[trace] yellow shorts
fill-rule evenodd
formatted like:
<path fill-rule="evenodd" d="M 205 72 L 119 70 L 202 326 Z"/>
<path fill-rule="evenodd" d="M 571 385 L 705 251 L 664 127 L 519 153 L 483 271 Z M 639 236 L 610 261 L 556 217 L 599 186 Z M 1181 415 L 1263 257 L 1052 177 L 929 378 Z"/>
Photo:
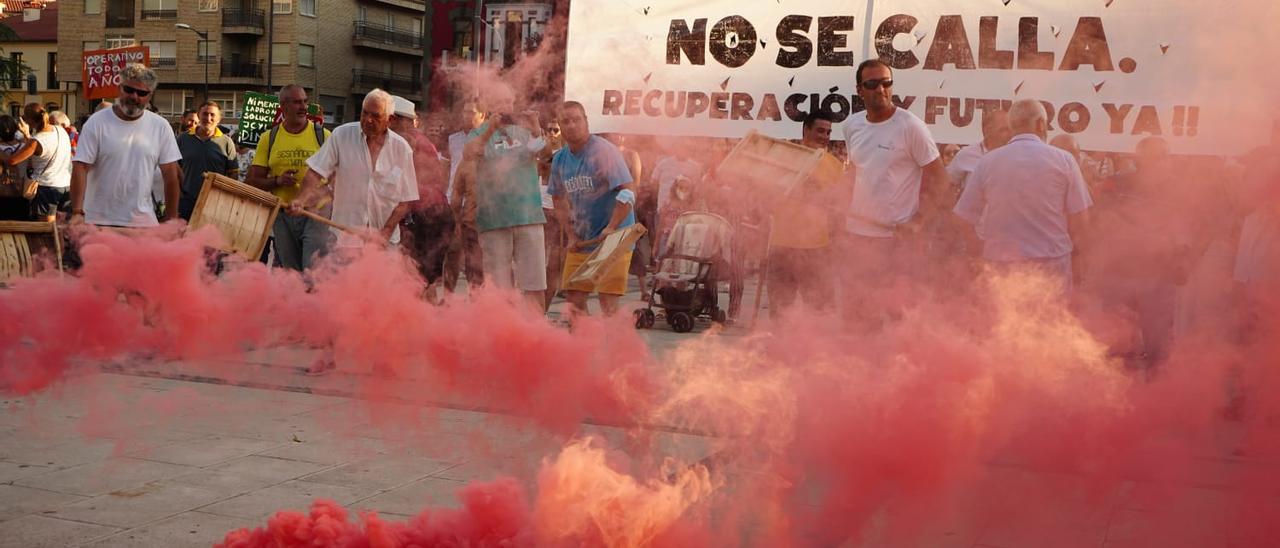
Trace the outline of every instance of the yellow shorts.
<path fill-rule="evenodd" d="M 594 292 L 611 295 L 625 295 L 627 288 L 627 281 L 632 252 L 628 252 L 617 260 L 609 269 L 607 273 L 594 285 L 589 281 L 574 283 L 570 283 L 570 277 L 589 257 L 591 253 L 582 253 L 569 251 L 565 259 L 561 289 L 586 292 L 590 293 Z"/>

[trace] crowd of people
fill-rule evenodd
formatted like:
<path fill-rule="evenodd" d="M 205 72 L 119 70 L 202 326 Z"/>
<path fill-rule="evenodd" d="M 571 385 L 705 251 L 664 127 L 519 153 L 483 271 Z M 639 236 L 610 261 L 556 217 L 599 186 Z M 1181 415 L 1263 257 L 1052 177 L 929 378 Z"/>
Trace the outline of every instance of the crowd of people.
<path fill-rule="evenodd" d="M 27 176 L 40 187 L 21 208 L 5 197 L 4 216 L 52 221 L 61 209 L 73 223 L 140 228 L 192 215 L 206 170 L 221 173 L 273 194 L 289 206 L 272 229 L 272 243 L 261 260 L 305 273 L 321 258 L 374 241 L 398 247 L 415 262 L 423 279 L 423 297 L 434 303 L 453 294 L 462 278 L 473 288 L 487 283 L 520 292 L 529 307 L 541 313 L 562 293 L 575 315 L 586 313 L 591 293 L 604 314 L 614 314 L 634 275 L 642 290 L 678 214 L 699 209 L 719 213 L 738 227 L 728 273 L 731 321 L 741 314 L 744 279 L 754 269 L 766 280 L 771 311 L 799 304 L 839 313 L 848 324 L 871 330 L 902 312 L 894 284 L 938 282 L 957 288 L 987 272 L 1034 271 L 1051 281 L 1058 296 L 1086 290 L 1134 318 L 1140 332 L 1129 349 L 1135 361 L 1150 364 L 1165 357 L 1176 326 L 1193 322 L 1178 304 L 1196 301 L 1187 283 L 1210 256 L 1233 264 L 1236 294 L 1250 311 L 1267 304 L 1269 286 L 1280 278 L 1280 214 L 1268 192 L 1276 177 L 1276 142 L 1242 158 L 1174 157 L 1162 137 L 1145 137 L 1133 154 L 1082 152 L 1071 134 L 1050 135 L 1050 121 L 1040 103 L 1027 98 L 981 115 L 982 140 L 967 146 L 937 143 L 921 119 L 894 104 L 893 70 L 883 62 L 869 59 L 852 72 L 864 109 L 841 121 L 830 112 L 811 112 L 801 122 L 802 145 L 835 156 L 847 171 L 839 181 L 806 180 L 782 200 L 763 203 L 744 187 L 717 176 L 717 168 L 733 147 L 733 140 L 592 134 L 584 105 L 570 101 L 540 111 L 499 90 L 465 100 L 455 112 L 419 116 L 412 102 L 375 89 L 364 98 L 359 120 L 329 130 L 307 116 L 308 90 L 293 84 L 279 90 L 283 121 L 262 134 L 255 149 L 238 144 L 220 129 L 221 109 L 215 101 L 202 104 L 177 130 L 146 107 L 158 84 L 154 72 L 138 64 L 122 71 L 119 98 L 91 115 L 79 131 L 32 103 L 19 121 L 0 116 L 0 158 L 9 177 Z M 569 279 L 605 236 L 637 222 L 649 229 L 645 239 L 593 283 Z M 335 231 L 302 212 L 306 210 L 358 231 Z"/>

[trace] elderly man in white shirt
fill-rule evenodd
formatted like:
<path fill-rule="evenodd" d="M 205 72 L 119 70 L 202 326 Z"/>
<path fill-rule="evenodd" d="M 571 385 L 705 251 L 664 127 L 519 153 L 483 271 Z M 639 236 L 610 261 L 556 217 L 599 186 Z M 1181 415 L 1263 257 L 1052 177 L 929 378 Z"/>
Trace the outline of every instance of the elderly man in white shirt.
<path fill-rule="evenodd" d="M 344 124 L 335 129 L 318 151 L 307 160 L 308 170 L 303 179 L 301 192 L 289 207 L 290 214 L 299 214 L 303 208 L 315 205 L 322 195 L 321 183 L 325 178 L 334 181 L 332 221 L 351 227 L 375 229 L 384 241 L 395 244 L 399 241 L 398 223 L 408 212 L 410 203 L 419 198 L 412 149 L 406 140 L 388 129 L 394 106 L 392 95 L 375 88 L 363 100 L 360 121 Z M 362 246 L 361 238 L 348 234 L 339 234 L 336 244 L 338 248 Z"/>
<path fill-rule="evenodd" d="M 985 155 L 973 171 L 954 211 L 959 216 L 974 225 L 983 245 L 982 257 L 997 266 L 1035 269 L 1052 278 L 1064 293 L 1070 290 L 1072 282 L 1071 256 L 1076 238 L 1086 221 L 1087 210 L 1093 203 L 1079 166 L 1069 153 L 1045 143 L 1048 125 L 1045 108 L 1036 100 L 1021 100 L 1014 103 L 1009 113 L 1010 123 L 1015 135 L 1006 145 Z"/>

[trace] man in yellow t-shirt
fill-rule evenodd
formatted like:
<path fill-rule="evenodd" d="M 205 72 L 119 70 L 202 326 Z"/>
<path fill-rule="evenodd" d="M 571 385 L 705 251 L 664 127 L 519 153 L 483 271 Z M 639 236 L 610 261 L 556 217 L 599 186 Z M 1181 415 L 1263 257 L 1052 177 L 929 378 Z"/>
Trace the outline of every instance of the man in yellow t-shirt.
<path fill-rule="evenodd" d="M 257 188 L 271 192 L 287 204 L 297 196 L 302 178 L 307 169 L 306 161 L 319 150 L 323 140 L 329 136 L 330 131 L 315 126 L 307 117 L 308 97 L 305 89 L 295 83 L 283 87 L 279 93 L 284 122 L 263 133 L 260 137 L 253 161 L 245 182 Z M 299 271 L 309 268 L 314 260 L 325 253 L 333 237 L 329 227 L 304 216 L 278 215 L 273 228 L 274 247 L 279 265 Z"/>
<path fill-rule="evenodd" d="M 852 190 L 842 176 L 836 181 L 821 177 L 811 177 L 794 190 L 789 198 L 774 207 L 767 278 L 770 310 L 776 312 L 794 304 L 798 296 L 802 296 L 806 303 L 819 309 L 826 309 L 834 299 L 834 281 L 831 265 L 831 240 L 832 218 L 839 218 L 835 213 L 842 202 L 846 207 Z M 826 151 L 829 144 L 834 118 L 829 112 L 817 111 L 807 115 L 803 123 L 801 145 Z"/>

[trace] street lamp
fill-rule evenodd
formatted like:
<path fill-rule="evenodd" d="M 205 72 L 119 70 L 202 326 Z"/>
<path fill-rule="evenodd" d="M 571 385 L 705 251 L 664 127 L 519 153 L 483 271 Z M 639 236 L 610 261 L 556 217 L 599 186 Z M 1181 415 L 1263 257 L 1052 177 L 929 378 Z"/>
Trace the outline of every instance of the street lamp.
<path fill-rule="evenodd" d="M 178 29 L 188 30 L 194 32 L 205 44 L 206 50 L 206 54 L 208 54 L 208 33 L 197 30 L 185 23 L 178 23 L 173 26 Z M 209 101 L 209 83 L 208 70 L 209 60 L 205 59 L 203 63 L 204 65 L 204 101 Z"/>

